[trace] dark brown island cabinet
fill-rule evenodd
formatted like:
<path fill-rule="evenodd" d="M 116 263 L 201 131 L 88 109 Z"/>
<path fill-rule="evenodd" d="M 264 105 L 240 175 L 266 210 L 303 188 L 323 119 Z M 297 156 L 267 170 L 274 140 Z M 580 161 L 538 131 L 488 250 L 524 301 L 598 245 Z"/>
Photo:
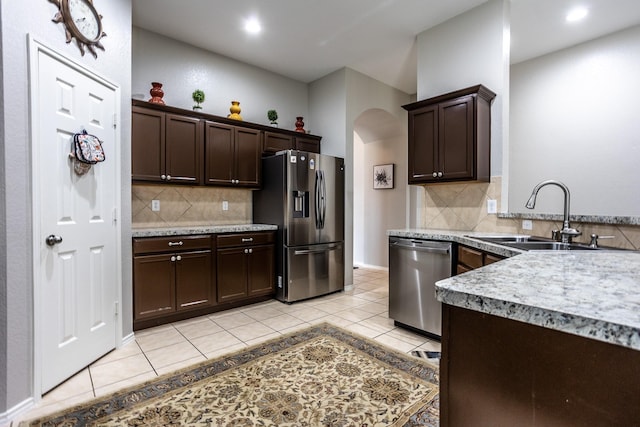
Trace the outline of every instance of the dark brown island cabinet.
<path fill-rule="evenodd" d="M 132 179 L 136 181 L 161 182 L 196 185 L 202 183 L 203 161 L 203 124 L 198 118 L 168 113 L 146 108 L 133 106 L 132 111 Z"/>
<path fill-rule="evenodd" d="M 634 349 L 527 323 L 450 305 L 443 303 L 442 356 L 440 363 L 440 425 L 444 427 L 473 426 L 575 427 L 640 426 L 640 351 Z"/>
<path fill-rule="evenodd" d="M 141 237 L 133 239 L 133 288 L 134 330 L 142 329 L 206 314 L 269 299 L 274 296 L 275 270 L 274 248 L 275 232 L 270 231 L 209 235 L 189 235 L 165 237 Z M 216 250 L 216 242 L 222 245 L 222 250 Z"/>
<path fill-rule="evenodd" d="M 219 235 L 217 239 L 217 265 L 218 301 L 221 303 L 254 297 L 275 294 L 275 251 L 274 247 L 275 233 L 268 232 L 266 233 L 250 233 Z"/>
<path fill-rule="evenodd" d="M 482 84 L 402 106 L 408 111 L 408 184 L 425 184 L 447 182 L 474 181 L 490 181 L 491 104 L 496 95 Z"/>
<path fill-rule="evenodd" d="M 206 126 L 205 148 L 206 156 L 206 171 L 205 184 L 229 185 L 243 187 L 260 187 L 261 179 L 262 132 L 258 130 L 207 121 Z"/>

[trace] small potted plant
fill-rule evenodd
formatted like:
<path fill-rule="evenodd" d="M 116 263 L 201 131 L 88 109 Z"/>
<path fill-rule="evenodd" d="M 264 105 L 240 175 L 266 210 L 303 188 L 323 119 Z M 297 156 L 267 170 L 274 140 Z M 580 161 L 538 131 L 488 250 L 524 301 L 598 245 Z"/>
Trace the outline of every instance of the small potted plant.
<path fill-rule="evenodd" d="M 267 115 L 268 118 L 272 127 L 278 127 L 277 118 L 278 120 L 278 115 L 276 110 L 272 109 L 273 110 L 268 110 Z"/>
<path fill-rule="evenodd" d="M 205 94 L 202 90 L 198 89 L 197 89 L 193 92 L 192 97 L 192 98 L 196 103 L 197 104 L 193 106 L 193 110 L 198 110 L 202 109 L 201 105 L 200 105 L 205 99 Z"/>

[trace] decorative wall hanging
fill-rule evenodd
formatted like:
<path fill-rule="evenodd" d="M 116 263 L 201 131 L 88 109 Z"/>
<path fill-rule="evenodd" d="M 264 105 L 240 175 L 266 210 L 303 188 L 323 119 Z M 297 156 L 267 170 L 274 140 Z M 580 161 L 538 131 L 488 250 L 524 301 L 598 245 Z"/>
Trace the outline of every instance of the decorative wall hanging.
<path fill-rule="evenodd" d="M 147 102 L 160 104 L 165 106 L 165 101 L 161 98 L 164 96 L 164 92 L 162 89 L 162 83 L 157 82 L 153 82 L 151 83 L 152 87 L 150 90 L 150 95 L 153 97 Z"/>
<path fill-rule="evenodd" d="M 51 21 L 58 23 L 62 23 L 65 27 L 66 43 L 70 43 L 73 37 L 76 39 L 76 43 L 83 57 L 85 53 L 85 47 L 97 59 L 97 54 L 95 47 L 104 51 L 104 46 L 100 43 L 100 39 L 106 36 L 102 28 L 102 16 L 98 13 L 93 4 L 93 0 L 48 0 L 57 6 L 59 10 Z"/>
<path fill-rule="evenodd" d="M 394 174 L 394 164 L 387 164 L 383 165 L 377 165 L 373 167 L 373 189 L 390 189 L 394 188 L 394 184 L 393 180 Z"/>
<path fill-rule="evenodd" d="M 302 116 L 301 116 L 296 117 L 295 127 L 296 125 L 295 131 L 297 132 L 306 133 L 303 127 L 304 127 L 303 117 Z"/>
<path fill-rule="evenodd" d="M 239 101 L 231 101 L 232 106 L 230 108 L 230 114 L 226 117 L 228 118 L 236 120 L 243 120 L 243 119 L 240 114 L 241 110 Z"/>

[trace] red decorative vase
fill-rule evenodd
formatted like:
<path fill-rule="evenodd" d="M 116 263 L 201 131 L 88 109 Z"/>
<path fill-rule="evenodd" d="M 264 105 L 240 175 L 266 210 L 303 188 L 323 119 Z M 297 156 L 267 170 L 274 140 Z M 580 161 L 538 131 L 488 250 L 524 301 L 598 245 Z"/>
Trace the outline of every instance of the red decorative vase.
<path fill-rule="evenodd" d="M 296 119 L 295 125 L 296 127 L 295 131 L 298 132 L 305 133 L 304 126 L 303 117 L 301 116 L 297 116 Z"/>
<path fill-rule="evenodd" d="M 164 105 L 165 103 L 162 98 L 164 95 L 164 93 L 162 89 L 162 84 L 157 82 L 152 82 L 152 87 L 150 90 L 150 95 L 153 97 L 147 102 L 160 104 Z"/>

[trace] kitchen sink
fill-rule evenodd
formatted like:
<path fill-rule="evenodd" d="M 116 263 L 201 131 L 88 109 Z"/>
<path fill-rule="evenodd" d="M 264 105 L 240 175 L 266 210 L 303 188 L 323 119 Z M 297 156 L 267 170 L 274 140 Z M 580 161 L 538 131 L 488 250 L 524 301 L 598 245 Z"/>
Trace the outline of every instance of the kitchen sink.
<path fill-rule="evenodd" d="M 594 247 L 581 243 L 564 243 L 541 237 L 524 235 L 500 236 L 476 236 L 468 235 L 468 237 L 488 242 L 502 245 L 528 251 L 535 250 L 597 250 L 612 249 L 614 248 L 598 247 Z"/>

